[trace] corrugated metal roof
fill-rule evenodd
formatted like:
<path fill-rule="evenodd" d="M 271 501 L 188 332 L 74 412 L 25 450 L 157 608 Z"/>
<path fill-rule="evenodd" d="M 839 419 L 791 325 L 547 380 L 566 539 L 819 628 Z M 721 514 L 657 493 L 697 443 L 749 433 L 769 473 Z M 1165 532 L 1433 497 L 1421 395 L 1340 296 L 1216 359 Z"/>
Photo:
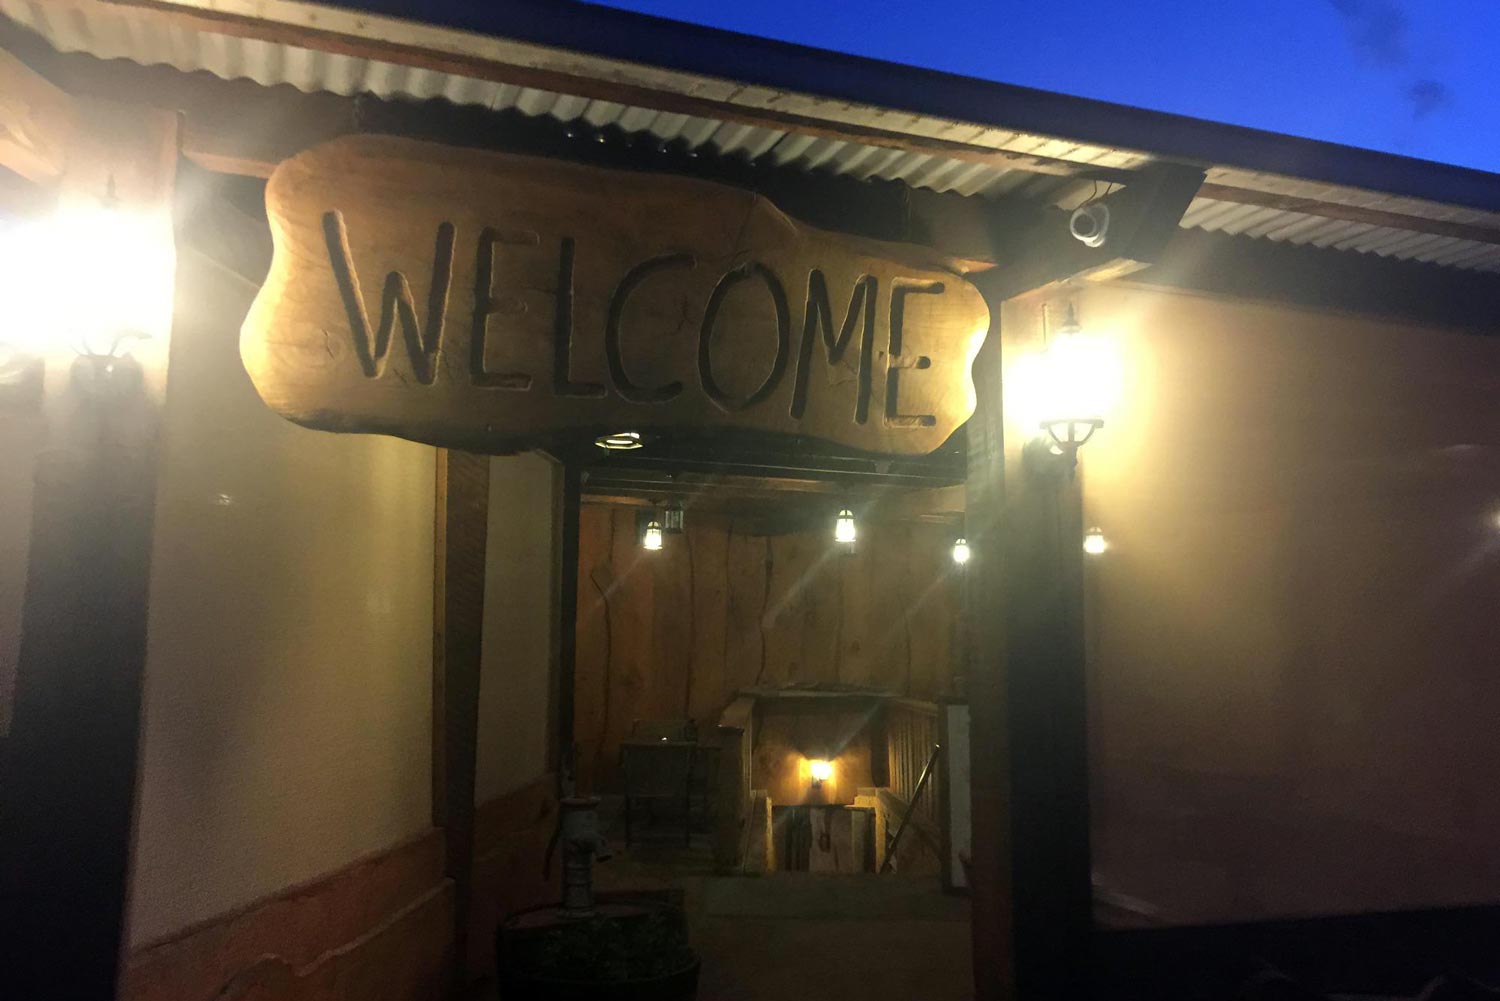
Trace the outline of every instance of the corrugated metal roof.
<path fill-rule="evenodd" d="M 1181 222 L 1182 227 L 1253 237 L 1272 241 L 1373 254 L 1377 256 L 1431 263 L 1472 270 L 1500 272 L 1500 246 L 1476 241 L 1322 217 L 1300 212 L 1246 205 L 1205 198 L 1194 199 Z"/>
<path fill-rule="evenodd" d="M 1069 179 L 1001 166 L 638 107 L 227 34 L 193 31 L 146 16 L 131 7 L 54 5 L 34 0 L 0 0 L 0 13 L 39 34 L 58 50 L 191 71 L 204 70 L 225 79 L 247 78 L 267 87 L 287 83 L 305 92 L 325 91 L 343 95 L 370 94 L 383 98 L 441 99 L 496 110 L 507 109 L 600 127 L 608 125 L 730 155 L 771 158 L 777 165 L 826 170 L 863 179 L 899 180 L 911 186 L 971 196 L 1014 195 L 1068 206 L 1088 195 L 1089 185 Z M 1500 245 L 1205 198 L 1193 202 L 1181 223 L 1183 227 L 1439 264 L 1463 269 L 1500 272 Z M 1086 164 L 1129 166 L 1144 161 L 1140 155 L 1039 138 L 1017 146 L 1022 137 L 1011 134 L 1007 149 Z M 1344 204 L 1433 217 L 1431 204 L 1341 190 L 1336 193 Z M 1500 216 L 1457 207 L 1438 215 L 1450 221 L 1500 225 Z M 1266 177 L 1265 191 L 1287 186 L 1286 179 Z"/>

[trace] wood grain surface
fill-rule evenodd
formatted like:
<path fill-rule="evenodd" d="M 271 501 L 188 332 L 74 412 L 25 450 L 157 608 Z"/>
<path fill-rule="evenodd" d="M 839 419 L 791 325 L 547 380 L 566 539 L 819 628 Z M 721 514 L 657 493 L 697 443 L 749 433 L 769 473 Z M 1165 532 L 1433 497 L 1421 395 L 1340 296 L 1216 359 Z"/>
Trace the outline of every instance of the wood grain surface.
<path fill-rule="evenodd" d="M 688 178 L 607 169 L 539 158 L 459 149 L 404 139 L 365 136 L 336 139 L 281 164 L 266 191 L 276 250 L 271 272 L 243 327 L 241 356 L 261 395 L 274 410 L 299 423 L 328 430 L 389 433 L 444 446 L 496 452 L 610 430 L 705 433 L 725 429 L 803 435 L 875 453 L 918 454 L 936 449 L 974 410 L 970 365 L 989 328 L 989 312 L 979 292 L 932 250 L 823 232 L 794 221 L 751 191 Z"/>
<path fill-rule="evenodd" d="M 951 561 L 951 528 L 925 523 L 888 523 L 863 534 L 855 555 L 836 553 L 829 532 L 758 533 L 752 522 L 699 511 L 690 512 L 684 535 L 671 537 L 663 551 L 647 552 L 638 544 L 635 509 L 585 503 L 580 520 L 575 724 L 581 788 L 609 789 L 616 782 L 619 744 L 635 719 L 694 718 L 701 733 L 710 733 L 740 689 L 817 682 L 857 685 L 928 699 L 956 690 L 962 670 L 961 580 Z M 846 774 L 840 799 L 851 800 L 859 783 Z"/>

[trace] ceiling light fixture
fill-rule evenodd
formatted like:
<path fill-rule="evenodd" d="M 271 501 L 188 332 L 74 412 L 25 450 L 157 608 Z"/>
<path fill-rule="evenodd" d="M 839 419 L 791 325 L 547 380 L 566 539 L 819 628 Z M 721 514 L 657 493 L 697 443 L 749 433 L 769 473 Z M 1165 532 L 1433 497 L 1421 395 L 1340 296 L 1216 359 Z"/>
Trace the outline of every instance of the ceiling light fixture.
<path fill-rule="evenodd" d="M 663 529 L 666 534 L 675 535 L 683 534 L 684 530 L 685 511 L 681 501 L 675 500 L 668 503 L 663 510 Z"/>
<path fill-rule="evenodd" d="M 633 431 L 626 431 L 598 436 L 595 440 L 595 444 L 599 447 L 608 451 L 627 451 L 642 448 L 644 443 L 640 433 Z"/>

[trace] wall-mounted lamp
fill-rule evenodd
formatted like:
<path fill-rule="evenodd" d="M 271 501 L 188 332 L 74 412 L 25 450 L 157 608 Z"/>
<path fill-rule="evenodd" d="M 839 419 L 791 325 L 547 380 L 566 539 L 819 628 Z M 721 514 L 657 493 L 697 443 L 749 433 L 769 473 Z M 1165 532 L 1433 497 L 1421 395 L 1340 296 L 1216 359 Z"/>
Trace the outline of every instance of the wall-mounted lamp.
<path fill-rule="evenodd" d="M 663 531 L 661 522 L 653 516 L 646 523 L 641 534 L 641 543 L 643 548 L 649 551 L 660 551 L 663 547 Z"/>
<path fill-rule="evenodd" d="M 682 502 L 674 500 L 667 504 L 662 513 L 662 526 L 665 533 L 671 535 L 679 535 L 684 533 L 685 514 Z"/>
<path fill-rule="evenodd" d="M 1108 543 L 1101 529 L 1097 527 L 1090 527 L 1085 534 L 1083 541 L 1083 551 L 1090 556 L 1099 556 L 1105 553 L 1109 547 Z"/>
<path fill-rule="evenodd" d="M 809 774 L 812 787 L 819 788 L 823 783 L 831 780 L 833 776 L 833 765 L 831 761 L 824 759 L 811 759 L 809 763 Z"/>
<path fill-rule="evenodd" d="M 971 550 L 966 538 L 960 537 L 955 540 L 952 550 L 952 558 L 954 563 L 961 566 L 967 564 L 971 558 Z"/>
<path fill-rule="evenodd" d="M 155 369 L 165 363 L 164 345 L 152 343 L 153 333 L 170 330 L 171 296 L 166 293 L 175 264 L 170 226 L 165 219 L 124 206 L 115 195 L 113 177 L 98 198 L 78 192 L 64 197 L 46 214 L 0 227 L 0 274 L 5 278 L 5 319 L 0 332 L 0 403 L 40 397 L 45 368 L 53 363 L 70 365 L 72 384 L 87 391 L 133 392 L 143 381 L 142 357 Z M 83 287 L 78 276 L 87 273 Z"/>
<path fill-rule="evenodd" d="M 834 529 L 834 542 L 842 547 L 846 553 L 853 553 L 857 539 L 857 527 L 854 514 L 850 508 L 841 508 L 836 518 Z"/>
<path fill-rule="evenodd" d="M 1098 411 L 1101 404 L 1097 392 L 1099 362 L 1077 319 L 1074 307 L 1069 303 L 1063 323 L 1048 340 L 1044 360 L 1049 408 L 1040 421 L 1041 429 L 1047 433 L 1053 451 L 1067 456 L 1071 465 L 1076 463 L 1076 453 L 1105 423 Z"/>

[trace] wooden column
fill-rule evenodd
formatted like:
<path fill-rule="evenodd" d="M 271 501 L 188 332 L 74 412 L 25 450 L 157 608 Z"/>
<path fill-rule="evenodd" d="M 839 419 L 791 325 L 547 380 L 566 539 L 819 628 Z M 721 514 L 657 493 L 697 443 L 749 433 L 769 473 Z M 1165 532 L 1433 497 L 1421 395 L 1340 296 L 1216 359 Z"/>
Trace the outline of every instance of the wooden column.
<path fill-rule="evenodd" d="M 1028 447 L 1018 476 L 1012 476 L 1003 533 L 1007 703 L 1010 734 L 1012 889 L 1017 997 L 1025 999 L 1088 997 L 1092 914 L 1083 598 L 1082 530 L 1078 486 L 1063 458 L 1049 454 L 1045 447 Z"/>
<path fill-rule="evenodd" d="M 970 637 L 971 789 L 973 800 L 971 872 L 976 997 L 982 1001 L 1087 997 L 1092 913 L 1080 494 L 1064 459 L 1041 449 L 1013 449 L 1007 471 L 1001 385 L 1001 338 L 994 328 L 974 367 L 979 406 L 969 428 L 967 530 L 973 556 L 967 576 L 966 619 Z"/>
<path fill-rule="evenodd" d="M 996 259 L 1010 262 L 975 278 L 990 308 L 991 332 L 973 370 L 979 404 L 970 422 L 967 515 L 972 553 L 966 616 L 971 638 L 970 664 L 973 871 L 976 996 L 982 1000 L 1005 998 L 1042 999 L 1084 997 L 1088 992 L 1092 914 L 1080 496 L 1068 462 L 1042 449 L 1026 456 L 1014 444 L 1007 478 L 1004 436 L 1000 316 L 1007 300 L 1066 281 L 1101 281 L 1136 272 L 1162 258 L 1205 175 L 1195 167 L 1163 163 L 1136 171 L 1121 192 L 1106 198 L 1113 220 L 1107 242 L 1090 248 L 1071 237 L 1062 211 L 1026 208 L 1012 220 L 997 219 Z"/>
<path fill-rule="evenodd" d="M 559 778 L 559 796 L 568 798 L 576 793 L 575 703 L 581 486 L 581 462 L 574 458 L 562 458 L 563 476 L 558 552 L 557 597 L 557 639 L 558 653 L 554 752 L 557 756 L 554 765 Z"/>
<path fill-rule="evenodd" d="M 971 823 L 970 876 L 975 996 L 978 1001 L 1007 1001 L 1015 996 L 1015 956 L 1013 920 L 1010 747 L 1003 610 L 1005 599 L 1005 459 L 1001 378 L 1000 310 L 992 310 L 991 331 L 973 366 L 978 405 L 968 425 L 968 471 L 965 527 L 972 554 L 965 578 L 965 616 L 970 647 L 967 682 L 971 716 Z"/>
<path fill-rule="evenodd" d="M 445 829 L 447 874 L 454 882 L 454 969 L 456 978 L 465 970 L 472 882 L 478 713 L 485 593 L 490 457 L 460 451 L 438 450 L 434 585 L 434 748 L 433 823 Z"/>
<path fill-rule="evenodd" d="M 0 997 L 105 1000 L 115 997 L 125 933 L 145 663 L 149 576 L 161 410 L 165 391 L 172 302 L 171 203 L 177 150 L 175 117 L 128 106 L 88 102 L 72 107 L 59 195 L 85 212 L 99 211 L 112 190 L 114 207 L 139 223 L 143 244 L 131 247 L 135 259 L 95 260 L 106 239 L 91 240 L 86 226 L 76 248 L 75 301 L 57 303 L 60 317 L 79 304 L 94 306 L 102 329 L 62 331 L 47 360 L 44 407 L 48 431 L 38 455 L 15 706 L 10 733 L 0 741 L 0 985 Z M 101 294 L 100 269 L 115 267 L 131 274 L 138 310 L 88 300 Z M 145 338 L 118 345 L 114 359 L 83 357 L 73 350 L 81 333 L 95 351 L 108 349 L 119 322 Z M 6 468 L 5 475 L 30 476 L 32 470 Z"/>

